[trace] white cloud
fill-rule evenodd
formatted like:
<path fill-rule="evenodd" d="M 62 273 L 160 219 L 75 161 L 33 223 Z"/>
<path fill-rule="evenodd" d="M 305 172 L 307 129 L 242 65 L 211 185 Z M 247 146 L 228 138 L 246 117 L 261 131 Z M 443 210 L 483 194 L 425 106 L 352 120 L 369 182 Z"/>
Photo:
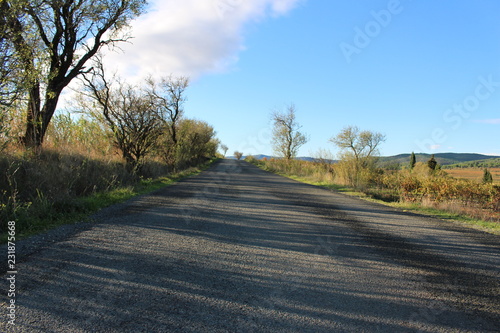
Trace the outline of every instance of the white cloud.
<path fill-rule="evenodd" d="M 172 73 L 176 75 L 185 75 L 195 78 L 207 73 L 220 72 L 230 69 L 238 61 L 238 55 L 244 48 L 244 39 L 243 32 L 246 24 L 260 20 L 269 16 L 277 16 L 284 15 L 295 7 L 302 0 L 202 0 L 164 1 L 156 0 L 152 5 L 152 9 L 133 23 L 132 30 L 132 44 L 121 43 L 120 47 L 124 52 L 107 54 L 105 60 L 107 68 L 127 77 L 143 77 L 149 74 L 158 75 L 167 75 Z"/>
<path fill-rule="evenodd" d="M 441 145 L 437 144 L 433 145 L 431 145 L 430 148 L 432 150 L 437 150 L 441 148 Z"/>

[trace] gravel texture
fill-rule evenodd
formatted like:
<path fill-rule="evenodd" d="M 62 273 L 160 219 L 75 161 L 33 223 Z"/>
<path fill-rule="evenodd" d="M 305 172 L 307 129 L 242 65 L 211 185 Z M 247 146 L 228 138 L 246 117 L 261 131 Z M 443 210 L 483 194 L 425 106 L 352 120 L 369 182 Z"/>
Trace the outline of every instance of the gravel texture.
<path fill-rule="evenodd" d="M 103 210 L 94 216 L 94 222 L 65 226 L 17 244 L 18 273 L 16 277 L 16 326 L 10 325 L 4 315 L 0 324 L 1 332 L 440 332 L 500 332 L 500 237 L 438 220 L 400 211 L 297 182 L 265 172 L 243 161 L 222 160 L 205 172 L 158 191 Z M 8 300 L 3 291 L 2 307 L 5 314 Z M 9 290 L 5 274 L 2 279 L 3 290 Z"/>

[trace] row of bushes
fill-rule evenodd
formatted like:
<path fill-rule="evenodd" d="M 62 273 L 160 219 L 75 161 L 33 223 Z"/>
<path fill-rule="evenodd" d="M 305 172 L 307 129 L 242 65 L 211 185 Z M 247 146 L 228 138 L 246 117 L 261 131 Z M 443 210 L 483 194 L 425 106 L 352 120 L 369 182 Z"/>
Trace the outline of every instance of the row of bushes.
<path fill-rule="evenodd" d="M 393 174 L 380 176 L 378 187 L 391 189 L 398 192 L 400 201 L 418 203 L 425 201 L 438 203 L 451 202 L 466 206 L 471 206 L 486 209 L 491 209 L 496 211 L 500 211 L 500 187 L 489 183 L 478 183 L 470 180 L 454 178 L 443 172 L 432 173 L 427 175 L 420 173 L 412 172 L 405 170 Z"/>
<path fill-rule="evenodd" d="M 178 123 L 178 139 L 175 145 L 169 142 L 165 136 L 161 138 L 150 155 L 141 160 L 140 167 L 132 171 L 115 144 L 112 133 L 95 119 L 83 118 L 74 118 L 68 114 L 61 114 L 54 117 L 41 150 L 34 151 L 26 149 L 14 139 L 21 133 L 22 125 L 12 121 L 9 133 L 4 131 L 2 138 L 3 145 L 0 150 L 0 232 L 5 233 L 7 221 L 16 220 L 18 226 L 27 232 L 35 226 L 42 231 L 44 225 L 78 211 L 85 213 L 87 209 L 81 206 L 81 198 L 113 191 L 133 191 L 154 179 L 170 175 L 203 163 L 215 156 L 218 142 L 215 138 L 215 132 L 211 126 L 202 121 L 183 119 Z M 168 158 L 165 150 L 170 148 Z"/>

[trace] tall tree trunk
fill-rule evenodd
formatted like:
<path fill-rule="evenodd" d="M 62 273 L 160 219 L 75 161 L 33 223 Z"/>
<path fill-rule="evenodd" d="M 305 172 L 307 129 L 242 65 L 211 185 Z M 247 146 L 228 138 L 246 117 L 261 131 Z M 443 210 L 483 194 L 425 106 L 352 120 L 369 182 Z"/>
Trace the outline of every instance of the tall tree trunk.
<path fill-rule="evenodd" d="M 24 137 L 22 137 L 22 141 L 25 146 L 31 148 L 35 148 L 41 145 L 41 138 L 39 132 L 39 128 L 41 108 L 40 91 L 40 84 L 36 81 L 29 90 L 28 95 L 28 100 L 26 122 L 26 129 Z"/>
<path fill-rule="evenodd" d="M 22 139 L 23 144 L 28 148 L 39 149 L 42 144 L 51 119 L 55 112 L 60 95 L 60 91 L 55 92 L 48 89 L 43 107 L 41 107 L 41 100 L 39 83 L 36 83 L 30 90 L 27 116 L 26 131 L 24 136 Z"/>

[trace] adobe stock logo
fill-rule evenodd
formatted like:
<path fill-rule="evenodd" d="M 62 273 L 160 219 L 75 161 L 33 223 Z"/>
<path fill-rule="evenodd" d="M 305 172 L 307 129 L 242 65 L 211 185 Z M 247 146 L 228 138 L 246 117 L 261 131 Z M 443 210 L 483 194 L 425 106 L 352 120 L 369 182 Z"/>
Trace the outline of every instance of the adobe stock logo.
<path fill-rule="evenodd" d="M 449 127 L 453 132 L 459 129 L 465 120 L 471 116 L 473 112 L 477 111 L 483 102 L 490 98 L 498 89 L 500 86 L 500 81 L 494 81 L 493 75 L 489 74 L 487 78 L 481 75 L 478 79 L 479 82 L 474 89 L 474 93 L 467 96 L 463 99 L 461 103 L 456 103 L 445 111 L 442 116 L 445 123 L 449 124 Z M 416 146 L 423 152 L 429 151 L 441 146 L 448 138 L 446 128 L 441 127 L 437 127 L 432 130 L 429 138 L 415 141 Z"/>
<path fill-rule="evenodd" d="M 370 13 L 373 19 L 369 21 L 364 25 L 363 29 L 358 26 L 353 27 L 355 33 L 352 44 L 345 42 L 341 42 L 339 46 L 348 64 L 351 63 L 354 54 L 360 54 L 362 50 L 369 46 L 372 40 L 378 36 L 382 32 L 383 28 L 389 26 L 395 16 L 400 14 L 404 9 L 399 0 L 390 0 L 387 5 L 387 9 L 383 9 L 378 11 L 372 10 Z"/>

